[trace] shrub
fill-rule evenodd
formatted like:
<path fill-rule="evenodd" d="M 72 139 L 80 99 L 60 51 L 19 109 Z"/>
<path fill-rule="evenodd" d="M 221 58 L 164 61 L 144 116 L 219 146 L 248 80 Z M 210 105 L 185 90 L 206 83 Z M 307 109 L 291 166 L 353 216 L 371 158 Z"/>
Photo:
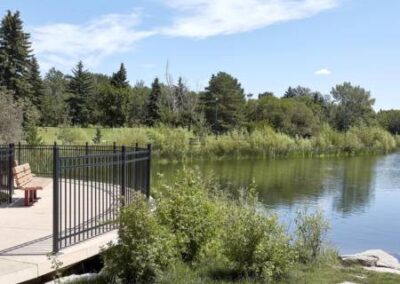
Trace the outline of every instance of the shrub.
<path fill-rule="evenodd" d="M 172 186 L 165 184 L 161 186 L 161 192 L 157 209 L 157 213 L 161 223 L 169 228 L 174 235 L 176 236 L 180 254 L 184 262 L 191 262 L 197 260 L 200 254 L 206 247 L 209 242 L 215 237 L 218 225 L 217 209 L 208 197 L 207 190 L 204 183 L 199 176 L 195 175 L 194 171 L 184 171 L 178 174 L 176 179 Z"/>
<path fill-rule="evenodd" d="M 256 203 L 250 197 L 250 201 L 244 206 L 237 206 L 233 205 L 229 210 L 229 214 L 226 220 L 224 242 L 224 254 L 231 263 L 235 271 L 246 276 L 254 276 L 266 279 L 278 279 L 287 274 L 288 270 L 295 261 L 295 254 L 291 247 L 289 238 L 284 232 L 283 228 L 279 223 L 276 215 L 265 215 L 256 211 Z"/>
<path fill-rule="evenodd" d="M 307 209 L 298 211 L 295 221 L 296 226 L 295 233 L 296 238 L 295 247 L 298 254 L 299 260 L 304 263 L 308 263 L 313 261 L 317 259 L 321 251 L 324 240 L 327 232 L 329 228 L 329 224 L 327 222 L 324 218 L 322 212 L 318 210 L 312 214 L 308 214 Z"/>
<path fill-rule="evenodd" d="M 119 218 L 120 226 L 120 238 L 118 244 L 110 246 L 103 251 L 103 258 L 105 266 L 105 274 L 110 277 L 115 281 L 122 283 L 147 283 L 154 282 L 159 274 L 176 260 L 176 245 L 174 236 L 164 227 L 158 223 L 155 215 L 151 212 L 148 204 L 141 195 L 136 194 L 132 203 L 123 210 Z"/>

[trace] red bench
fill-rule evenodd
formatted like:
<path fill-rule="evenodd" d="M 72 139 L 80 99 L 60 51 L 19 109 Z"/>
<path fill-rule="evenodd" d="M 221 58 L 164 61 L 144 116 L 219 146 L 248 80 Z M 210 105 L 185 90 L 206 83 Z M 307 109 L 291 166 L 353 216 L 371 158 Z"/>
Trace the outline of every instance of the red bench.
<path fill-rule="evenodd" d="M 38 199 L 37 194 L 37 190 L 42 190 L 48 183 L 42 180 L 43 179 L 34 178 L 31 172 L 29 164 L 24 164 L 22 165 L 13 167 L 13 175 L 18 189 L 23 190 L 25 194 L 24 197 L 24 205 L 29 206 Z"/>

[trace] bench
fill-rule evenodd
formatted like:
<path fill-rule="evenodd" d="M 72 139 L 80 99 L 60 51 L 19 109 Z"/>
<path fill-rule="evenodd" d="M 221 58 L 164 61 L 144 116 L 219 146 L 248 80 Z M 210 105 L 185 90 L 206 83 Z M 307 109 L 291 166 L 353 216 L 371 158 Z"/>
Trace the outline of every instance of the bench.
<path fill-rule="evenodd" d="M 42 190 L 47 184 L 43 180 L 37 179 L 34 180 L 29 164 L 25 164 L 13 167 L 13 175 L 18 189 L 23 190 L 25 194 L 24 197 L 24 205 L 29 206 L 38 199 L 37 194 L 37 190 Z"/>

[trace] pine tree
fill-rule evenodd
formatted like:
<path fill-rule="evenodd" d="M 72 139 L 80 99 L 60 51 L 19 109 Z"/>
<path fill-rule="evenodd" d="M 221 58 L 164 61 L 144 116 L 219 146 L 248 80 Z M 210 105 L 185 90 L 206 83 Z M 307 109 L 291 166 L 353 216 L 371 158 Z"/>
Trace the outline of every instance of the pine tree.
<path fill-rule="evenodd" d="M 75 68 L 72 70 L 73 76 L 70 77 L 69 90 L 71 94 L 68 100 L 70 112 L 71 120 L 73 124 L 83 125 L 87 125 L 93 121 L 94 117 L 95 102 L 94 97 L 94 88 L 95 88 L 93 80 L 89 72 L 85 70 L 82 61 L 79 61 Z"/>
<path fill-rule="evenodd" d="M 159 122 L 161 116 L 160 113 L 160 108 L 159 103 L 161 96 L 161 86 L 158 78 L 155 78 L 155 79 L 152 84 L 152 88 L 147 106 L 147 113 L 146 124 L 150 126 L 152 126 L 158 122 Z"/>
<path fill-rule="evenodd" d="M 111 78 L 111 84 L 116 87 L 119 88 L 125 88 L 129 86 L 129 83 L 127 79 L 127 72 L 125 67 L 123 63 L 121 63 L 120 68 L 118 71 L 119 72 L 113 73 L 113 74 Z"/>
<path fill-rule="evenodd" d="M 206 90 L 202 95 L 201 98 L 204 108 L 207 121 L 211 125 L 214 132 L 223 132 L 228 131 L 234 128 L 237 128 L 244 124 L 244 114 L 243 112 L 245 104 L 245 100 L 244 91 L 237 79 L 224 72 L 220 72 L 216 75 L 212 75 Z"/>
<path fill-rule="evenodd" d="M 23 32 L 23 24 L 18 11 L 14 13 L 8 10 L 1 22 L 0 29 L 0 85 L 4 86 L 9 90 L 14 91 L 14 99 L 31 99 L 33 91 L 33 88 L 30 81 L 31 63 L 31 44 L 29 41 L 30 34 Z"/>
<path fill-rule="evenodd" d="M 43 100 L 44 94 L 44 87 L 42 79 L 40 73 L 39 65 L 37 61 L 36 57 L 32 56 L 31 62 L 30 79 L 30 83 L 33 89 L 32 92 L 31 102 L 39 109 L 41 110 L 41 104 Z"/>

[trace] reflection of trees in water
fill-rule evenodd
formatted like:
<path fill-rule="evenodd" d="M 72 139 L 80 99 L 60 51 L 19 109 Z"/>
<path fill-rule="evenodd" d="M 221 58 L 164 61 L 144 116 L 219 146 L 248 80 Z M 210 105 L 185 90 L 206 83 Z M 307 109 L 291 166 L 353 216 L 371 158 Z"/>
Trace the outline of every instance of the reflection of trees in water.
<path fill-rule="evenodd" d="M 260 200 L 266 205 L 275 206 L 279 205 L 294 206 L 306 199 L 317 201 L 321 196 L 331 195 L 335 196 L 333 206 L 339 212 L 347 213 L 364 207 L 369 203 L 373 188 L 372 182 L 374 178 L 373 173 L 377 157 L 357 157 L 355 158 L 311 159 L 288 159 L 266 160 L 232 160 L 195 162 L 194 164 L 200 172 L 208 174 L 212 173 L 223 182 L 245 187 L 249 185 L 254 177 L 258 188 Z M 165 165 L 156 167 L 152 172 L 162 172 L 167 179 L 174 176 L 176 170 L 182 166 Z"/>
<path fill-rule="evenodd" d="M 336 189 L 338 194 L 334 200 L 333 207 L 339 212 L 345 214 L 349 214 L 353 212 L 362 211 L 370 203 L 374 188 L 374 181 L 375 177 L 374 170 L 378 157 L 356 157 L 354 158 L 349 158 L 344 160 L 341 167 L 337 168 L 335 175 L 335 181 L 334 186 Z"/>

